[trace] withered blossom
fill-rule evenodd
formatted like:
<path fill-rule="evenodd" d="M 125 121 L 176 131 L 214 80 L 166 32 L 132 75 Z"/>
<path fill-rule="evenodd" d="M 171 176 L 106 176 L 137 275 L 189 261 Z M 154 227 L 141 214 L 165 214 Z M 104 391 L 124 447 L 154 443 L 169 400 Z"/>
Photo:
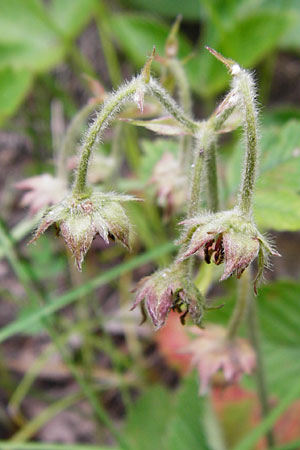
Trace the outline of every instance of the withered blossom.
<path fill-rule="evenodd" d="M 180 211 L 187 200 L 187 180 L 182 171 L 182 167 L 180 167 L 179 162 L 171 152 L 166 152 L 154 167 L 152 176 L 149 181 L 155 188 L 158 205 L 165 209 L 165 215 L 167 218 L 173 214 L 171 213 Z"/>
<path fill-rule="evenodd" d="M 28 178 L 16 183 L 16 188 L 23 191 L 27 191 L 23 195 L 21 201 L 21 205 L 25 207 L 29 207 L 29 212 L 33 215 L 49 206 L 54 205 L 64 198 L 67 193 L 67 187 L 65 182 L 59 178 L 46 173 L 44 174 Z"/>
<path fill-rule="evenodd" d="M 217 325 L 209 324 L 204 330 L 197 327 L 191 327 L 191 333 L 198 336 L 187 346 L 180 352 L 191 354 L 192 358 L 191 364 L 197 368 L 200 380 L 200 395 L 206 394 L 213 377 L 219 371 L 222 369 L 226 383 L 237 383 L 241 378 L 244 373 L 249 374 L 255 369 L 256 363 L 256 356 L 254 351 L 248 341 L 242 338 L 236 337 L 229 339 L 226 328 Z"/>
<path fill-rule="evenodd" d="M 186 227 L 185 235 L 182 241 L 187 243 L 187 249 L 181 259 L 185 259 L 198 252 L 203 250 L 205 262 L 209 264 L 212 260 L 217 265 L 225 262 L 225 268 L 220 281 L 222 281 L 234 274 L 239 278 L 254 259 L 258 257 L 258 272 L 254 282 L 254 288 L 256 293 L 256 287 L 263 275 L 264 268 L 268 263 L 268 256 L 273 255 L 280 256 L 278 252 L 273 248 L 267 240 L 257 229 L 254 223 L 251 219 L 247 220 L 236 208 L 232 210 L 213 214 L 209 213 L 200 215 L 182 222 Z"/>
<path fill-rule="evenodd" d="M 121 243 L 129 250 L 132 230 L 128 217 L 120 203 L 125 201 L 138 200 L 131 196 L 112 193 L 93 192 L 87 198 L 78 198 L 72 195 L 65 198 L 59 203 L 48 210 L 42 219 L 31 242 L 37 240 L 54 222 L 58 227 L 75 259 L 79 271 L 84 258 L 95 236 L 99 234 L 107 244 L 110 238 Z"/>
<path fill-rule="evenodd" d="M 196 324 L 200 324 L 202 317 L 204 300 L 202 295 L 193 283 L 189 279 L 184 277 L 178 265 L 174 265 L 169 268 L 158 271 L 151 275 L 143 278 L 138 284 L 135 290 L 136 294 L 136 298 L 132 310 L 140 304 L 144 307 L 150 318 L 156 330 L 160 329 L 165 323 L 168 315 L 171 309 L 182 313 L 181 309 L 184 305 L 185 310 L 181 316 L 182 324 L 188 312 Z"/>

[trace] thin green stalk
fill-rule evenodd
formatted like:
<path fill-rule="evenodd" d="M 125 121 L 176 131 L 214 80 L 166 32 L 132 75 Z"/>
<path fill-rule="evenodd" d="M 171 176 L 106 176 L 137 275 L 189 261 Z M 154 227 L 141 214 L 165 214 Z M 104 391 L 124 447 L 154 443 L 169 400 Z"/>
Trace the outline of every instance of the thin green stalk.
<path fill-rule="evenodd" d="M 207 205 L 208 209 L 212 212 L 216 212 L 219 210 L 219 206 L 218 181 L 217 171 L 216 150 L 216 145 L 213 141 L 206 149 L 204 153 L 204 164 L 207 182 L 206 191 Z"/>
<path fill-rule="evenodd" d="M 67 175 L 66 162 L 69 155 L 74 153 L 76 145 L 76 142 L 83 126 L 89 116 L 97 107 L 101 103 L 94 102 L 86 104 L 83 108 L 79 110 L 73 118 L 68 127 L 66 133 L 64 137 L 60 151 L 58 154 L 57 169 L 57 176 L 63 180 L 67 180 Z"/>
<path fill-rule="evenodd" d="M 181 62 L 177 58 L 173 58 L 168 60 L 167 65 L 170 71 L 174 77 L 177 86 L 179 98 L 179 102 L 185 114 L 190 116 L 192 112 L 192 102 L 190 89 L 188 81 L 184 70 Z"/>
<path fill-rule="evenodd" d="M 243 104 L 245 139 L 246 137 L 246 150 L 243 173 L 242 174 L 242 181 L 239 195 L 238 206 L 242 213 L 249 217 L 252 213 L 252 208 L 254 191 L 254 187 L 258 163 L 258 129 L 255 99 L 254 83 L 250 74 L 242 69 L 237 76 L 237 81 L 238 89 L 241 95 Z"/>
<path fill-rule="evenodd" d="M 43 318 L 50 316 L 64 307 L 79 299 L 81 295 L 88 294 L 103 285 L 110 282 L 125 273 L 133 270 L 148 262 L 157 260 L 162 255 L 169 253 L 177 247 L 171 242 L 169 242 L 163 245 L 160 245 L 147 252 L 121 264 L 101 274 L 77 288 L 72 289 L 59 297 L 50 298 L 46 295 L 47 304 L 31 314 L 31 315 L 24 318 L 20 318 L 2 328 L 0 331 L 0 343 L 12 336 L 28 329 Z"/>
<path fill-rule="evenodd" d="M 248 299 L 250 294 L 249 290 L 251 289 L 250 284 L 250 272 L 247 268 L 244 273 L 238 282 L 238 291 L 237 298 L 234 310 L 231 317 L 228 325 L 227 336 L 228 339 L 231 340 L 236 336 L 241 325 L 244 319 L 246 311 L 249 301 Z"/>
<path fill-rule="evenodd" d="M 201 179 L 203 164 L 203 151 L 202 140 L 198 138 L 194 138 L 194 161 L 191 168 L 191 172 L 190 179 L 191 179 L 189 191 L 190 191 L 189 198 L 188 208 L 187 213 L 187 218 L 190 218 L 196 215 L 199 211 L 200 203 L 201 183 Z"/>
<path fill-rule="evenodd" d="M 188 117 L 167 92 L 157 81 L 151 78 L 149 82 L 149 91 L 153 96 L 157 98 L 163 107 L 177 120 L 189 130 L 194 134 L 199 130 L 199 124 Z"/>
<path fill-rule="evenodd" d="M 70 359 L 65 347 L 61 343 L 58 335 L 52 324 L 46 317 L 40 319 L 47 330 L 47 331 L 53 341 L 66 365 L 86 396 L 98 417 L 105 425 L 121 446 L 122 448 L 127 449 L 129 448 L 126 442 L 120 433 L 116 429 L 113 422 L 111 420 L 96 398 L 93 391 L 85 381 L 77 368 Z M 19 258 L 15 250 L 12 242 L 2 223 L 0 221 L 0 240 L 6 244 L 6 256 L 24 287 L 30 298 L 33 303 L 38 306 L 44 303 L 44 299 L 35 288 L 35 284 L 28 269 Z"/>
<path fill-rule="evenodd" d="M 85 195 L 87 171 L 90 158 L 96 140 L 101 138 L 101 135 L 105 129 L 113 119 L 115 114 L 119 111 L 126 101 L 130 100 L 139 87 L 141 87 L 142 79 L 141 77 L 139 78 L 135 78 L 129 83 L 123 86 L 114 94 L 109 97 L 104 103 L 100 112 L 97 116 L 94 122 L 88 131 L 85 141 L 84 141 L 79 164 L 76 176 L 75 184 L 73 189 L 73 193 L 78 196 Z"/>
<path fill-rule="evenodd" d="M 255 445 L 259 440 L 262 437 L 274 426 L 277 421 L 287 409 L 295 400 L 299 399 L 300 393 L 300 382 L 298 378 L 290 387 L 288 392 L 280 401 L 260 423 L 249 433 L 245 437 L 242 441 L 235 446 L 233 450 L 253 450 L 255 447 Z M 272 450 L 285 450 L 293 448 L 296 450 L 298 450 L 299 446 L 289 448 L 287 443 L 287 449 L 284 445 L 282 449 L 277 447 L 271 446 Z"/>
<path fill-rule="evenodd" d="M 255 349 L 257 362 L 256 365 L 256 383 L 258 395 L 261 407 L 261 412 L 263 418 L 267 417 L 270 411 L 270 407 L 265 371 L 263 358 L 261 344 L 261 338 L 259 330 L 258 318 L 257 317 L 255 299 L 252 293 L 251 287 L 249 282 L 249 299 L 247 315 L 247 322 L 249 337 L 253 347 Z M 268 448 L 273 448 L 275 441 L 273 432 L 271 428 L 266 431 L 266 437 L 268 445 Z"/>
<path fill-rule="evenodd" d="M 16 442 L 11 442 L 0 440 L 0 450 L 122 450 L 118 447 L 113 447 L 89 445 L 69 444 L 60 444 L 41 442 L 22 443 Z"/>

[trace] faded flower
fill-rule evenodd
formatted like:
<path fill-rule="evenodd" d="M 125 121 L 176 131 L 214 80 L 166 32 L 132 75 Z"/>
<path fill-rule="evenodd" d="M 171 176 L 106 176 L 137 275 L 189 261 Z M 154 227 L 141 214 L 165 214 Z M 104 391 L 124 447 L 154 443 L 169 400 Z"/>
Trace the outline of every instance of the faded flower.
<path fill-rule="evenodd" d="M 264 267 L 268 265 L 268 256 L 273 255 L 280 256 L 278 252 L 269 244 L 267 240 L 257 229 L 252 220 L 246 220 L 236 208 L 232 210 L 213 214 L 211 213 L 200 215 L 182 222 L 187 228 L 183 241 L 187 243 L 187 249 L 181 259 L 185 259 L 199 251 L 203 251 L 204 255 L 204 259 L 208 264 L 212 261 L 218 265 L 225 262 L 225 269 L 220 281 L 223 281 L 235 273 L 239 279 L 243 272 L 256 257 L 258 257 L 258 272 L 254 284 L 255 293 L 257 284 L 263 276 Z"/>
<path fill-rule="evenodd" d="M 126 248 L 130 249 L 131 225 L 123 208 L 120 202 L 137 200 L 131 196 L 112 193 L 93 192 L 91 195 L 85 198 L 78 198 L 72 195 L 68 196 L 59 203 L 50 208 L 43 217 L 32 241 L 33 242 L 53 224 L 57 224 L 70 250 L 75 258 L 78 269 L 81 270 L 82 262 L 94 238 L 98 233 L 103 238 L 105 242 L 109 243 L 109 238 L 121 242 Z"/>
<path fill-rule="evenodd" d="M 49 174 L 40 175 L 28 178 L 21 181 L 16 184 L 16 188 L 21 190 L 26 191 L 22 197 L 21 201 L 21 205 L 29 208 L 30 213 L 33 215 L 46 207 L 56 204 L 65 197 L 67 190 L 66 183 L 62 180 Z"/>
<path fill-rule="evenodd" d="M 180 264 L 176 264 L 166 269 L 158 271 L 153 274 L 142 279 L 138 284 L 136 290 L 136 298 L 132 310 L 139 304 L 146 310 L 156 330 L 160 329 L 164 324 L 171 309 L 182 312 L 181 308 L 185 306 L 185 310 L 180 318 L 183 323 L 187 313 L 190 314 L 195 323 L 200 324 L 202 317 L 202 310 L 204 301 L 201 293 L 191 281 L 183 276 L 180 268 Z"/>
<path fill-rule="evenodd" d="M 201 384 L 200 391 L 201 395 L 207 393 L 209 385 L 213 377 L 219 370 L 223 371 L 225 379 L 227 383 L 234 383 L 238 382 L 244 373 L 249 374 L 255 369 L 256 363 L 256 357 L 253 349 L 247 340 L 237 337 L 230 339 L 227 336 L 227 332 L 226 328 L 216 325 L 210 324 L 204 330 L 197 327 L 191 327 L 191 332 L 197 336 L 191 343 L 182 350 L 183 353 L 187 353 L 192 355 L 192 359 L 191 364 L 197 368 Z"/>
<path fill-rule="evenodd" d="M 149 182 L 154 185 L 159 206 L 165 209 L 166 217 L 169 217 L 173 212 L 181 209 L 187 200 L 187 180 L 183 173 L 178 161 L 171 152 L 165 152 L 154 168 L 152 176 Z"/>

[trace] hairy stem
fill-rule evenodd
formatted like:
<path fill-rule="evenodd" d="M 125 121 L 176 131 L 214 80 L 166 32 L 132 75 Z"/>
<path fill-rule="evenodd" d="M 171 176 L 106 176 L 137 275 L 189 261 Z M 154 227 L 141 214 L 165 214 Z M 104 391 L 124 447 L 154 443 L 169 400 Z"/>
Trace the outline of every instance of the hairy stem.
<path fill-rule="evenodd" d="M 60 179 L 65 180 L 67 179 L 66 161 L 69 155 L 72 154 L 76 145 L 76 141 L 83 125 L 86 121 L 89 115 L 95 110 L 99 103 L 93 102 L 95 103 L 89 103 L 82 108 L 82 109 L 78 111 L 70 123 L 68 127 L 65 135 L 63 140 L 61 148 L 58 154 L 57 167 L 57 175 Z"/>
<path fill-rule="evenodd" d="M 74 194 L 79 196 L 85 194 L 87 171 L 92 150 L 97 139 L 100 139 L 102 134 L 105 129 L 113 119 L 115 114 L 122 108 L 127 101 L 131 100 L 133 95 L 143 83 L 141 77 L 133 79 L 130 83 L 126 84 L 119 89 L 116 93 L 111 95 L 104 103 L 101 110 L 96 117 L 88 132 L 82 148 L 81 157 L 73 190 Z"/>
<path fill-rule="evenodd" d="M 176 58 L 172 58 L 168 60 L 168 67 L 173 76 L 175 80 L 178 92 L 179 98 L 179 102 L 185 114 L 191 117 L 192 113 L 192 103 L 191 94 L 188 81 L 184 70 L 181 62 Z M 188 169 L 191 159 L 190 153 L 191 147 L 191 136 L 186 135 L 180 136 L 179 143 L 180 143 L 179 150 L 179 162 L 180 166 L 184 169 Z"/>
<path fill-rule="evenodd" d="M 244 166 L 242 177 L 242 181 L 239 195 L 238 206 L 242 213 L 249 217 L 252 212 L 252 207 L 255 181 L 258 163 L 258 135 L 257 116 L 255 102 L 254 82 L 251 75 L 242 69 L 236 77 L 236 85 L 241 97 L 243 107 L 244 119 L 244 126 L 246 142 L 246 150 Z"/>
<path fill-rule="evenodd" d="M 151 78 L 149 82 L 149 91 L 153 96 L 157 98 L 163 107 L 177 120 L 190 131 L 195 134 L 199 128 L 199 124 L 188 117 L 167 92 L 157 81 Z"/>
<path fill-rule="evenodd" d="M 249 284 L 249 289 L 247 318 L 247 322 L 249 337 L 253 347 L 255 349 L 257 362 L 256 367 L 256 381 L 257 391 L 261 407 L 261 412 L 263 418 L 267 416 L 270 410 L 270 407 L 268 397 L 268 392 L 266 380 L 264 364 L 261 345 L 261 341 L 258 321 L 256 309 L 255 299 L 251 292 L 250 282 Z M 268 448 L 273 448 L 275 443 L 273 431 L 269 430 L 266 435 L 267 442 L 268 444 Z"/>
<path fill-rule="evenodd" d="M 213 212 L 217 212 L 219 209 L 219 205 L 218 182 L 217 172 L 216 149 L 216 145 L 213 141 L 207 148 L 204 153 L 204 168 L 206 175 L 207 183 L 206 187 L 207 193 L 207 204 L 209 211 Z"/>

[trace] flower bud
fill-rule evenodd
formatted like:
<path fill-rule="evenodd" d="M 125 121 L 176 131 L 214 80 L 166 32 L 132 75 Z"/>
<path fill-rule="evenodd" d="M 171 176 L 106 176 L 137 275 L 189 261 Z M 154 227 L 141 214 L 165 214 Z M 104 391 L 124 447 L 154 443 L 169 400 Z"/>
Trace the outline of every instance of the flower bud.
<path fill-rule="evenodd" d="M 191 332 L 197 336 L 192 342 L 181 351 L 181 353 L 187 353 L 192 355 L 192 365 L 197 367 L 201 384 L 200 389 L 200 395 L 207 393 L 209 385 L 213 377 L 219 370 L 223 370 L 225 381 L 228 383 L 234 383 L 238 382 L 244 373 L 249 374 L 253 371 L 256 365 L 256 356 L 254 350 L 246 340 L 238 337 L 228 340 L 226 328 L 216 325 L 210 324 L 204 330 L 197 327 L 192 327 Z"/>
<path fill-rule="evenodd" d="M 185 306 L 186 310 L 181 317 L 182 324 L 188 312 L 196 324 L 201 324 L 203 305 L 204 301 L 201 293 L 190 280 L 184 279 L 180 269 L 180 265 L 177 264 L 166 269 L 156 272 L 150 276 L 143 278 L 138 284 L 136 290 L 137 293 L 135 302 L 131 310 L 141 303 L 145 308 L 157 331 L 164 325 L 171 308 L 178 312 L 182 312 L 180 307 Z"/>
<path fill-rule="evenodd" d="M 225 269 L 220 281 L 222 281 L 234 274 L 239 278 L 252 261 L 259 255 L 258 266 L 258 274 L 255 280 L 254 287 L 256 293 L 256 285 L 262 277 L 264 268 L 267 264 L 269 255 L 273 255 L 280 256 L 278 252 L 273 249 L 266 239 L 257 229 L 252 220 L 246 218 L 236 209 L 222 212 L 214 214 L 204 214 L 182 222 L 184 224 L 188 226 L 185 236 L 182 241 L 187 243 L 187 249 L 181 259 L 185 259 L 199 251 L 203 251 L 205 262 L 209 264 L 212 261 L 218 265 L 225 262 Z"/>
<path fill-rule="evenodd" d="M 134 197 L 109 193 L 94 192 L 89 196 L 82 199 L 72 195 L 66 198 L 56 205 L 49 209 L 43 218 L 31 242 L 34 242 L 48 227 L 54 223 L 58 225 L 63 236 L 70 250 L 75 258 L 78 270 L 81 270 L 82 262 L 94 238 L 98 233 L 103 238 L 105 242 L 109 243 L 109 238 L 121 242 L 128 249 L 130 249 L 130 238 L 132 230 L 130 223 L 123 208 L 120 203 L 125 201 L 136 200 Z"/>

